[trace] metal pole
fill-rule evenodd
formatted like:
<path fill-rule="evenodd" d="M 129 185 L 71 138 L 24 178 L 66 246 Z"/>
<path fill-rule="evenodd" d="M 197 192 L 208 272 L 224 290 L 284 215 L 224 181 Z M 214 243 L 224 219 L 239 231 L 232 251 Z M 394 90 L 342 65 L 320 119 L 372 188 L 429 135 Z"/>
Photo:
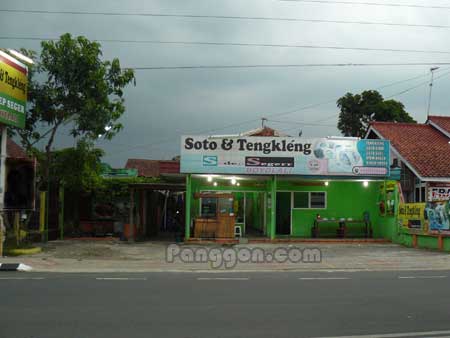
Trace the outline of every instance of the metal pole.
<path fill-rule="evenodd" d="M 430 68 L 431 76 L 431 78 L 429 86 L 430 87 L 429 92 L 428 104 L 427 111 L 427 120 L 428 120 L 430 112 L 431 104 L 432 92 L 434 76 L 434 71 L 440 68 L 438 67 L 432 67 L 434 68 Z"/>

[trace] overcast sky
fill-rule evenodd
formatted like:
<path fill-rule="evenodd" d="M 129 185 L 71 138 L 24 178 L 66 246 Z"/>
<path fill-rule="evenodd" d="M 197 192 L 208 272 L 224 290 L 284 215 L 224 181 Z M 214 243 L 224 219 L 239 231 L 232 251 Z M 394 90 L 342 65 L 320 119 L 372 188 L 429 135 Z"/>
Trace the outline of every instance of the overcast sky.
<path fill-rule="evenodd" d="M 296 136 L 302 129 L 304 138 L 339 135 L 336 125 L 338 111 L 334 102 L 348 91 L 355 93 L 367 89 L 376 89 L 395 82 L 415 78 L 379 90 L 386 98 L 429 80 L 429 66 L 384 66 L 380 67 L 342 67 L 276 68 L 179 70 L 136 70 L 136 86 L 127 87 L 125 98 L 127 110 L 123 117 L 124 130 L 111 141 L 98 140 L 98 145 L 106 151 L 105 161 L 116 167 L 123 167 L 127 158 L 169 159 L 178 154 L 181 134 L 230 134 L 255 128 L 261 125 L 260 117 L 268 117 L 270 126 Z M 450 28 L 436 28 L 374 25 L 197 18 L 12 13 L 0 12 L 1 37 L 53 38 L 69 31 L 72 35 L 83 35 L 90 39 L 104 39 L 221 42 L 268 44 L 285 44 L 419 50 L 430 51 L 448 51 L 448 54 L 261 47 L 122 43 L 101 42 L 105 59 L 118 57 L 123 67 L 207 65 L 302 64 L 307 63 L 419 63 L 450 62 Z M 1 2 L 0 9 L 21 9 L 131 13 L 143 13 L 267 17 L 353 21 L 387 22 L 409 24 L 450 26 L 450 9 L 444 9 L 313 3 L 270 0 L 133 0 L 122 1 L 102 0 L 46 0 L 34 1 Z M 432 113 L 438 115 L 450 115 L 450 66 L 442 66 L 436 74 L 437 79 L 433 90 Z M 418 121 L 425 122 L 429 86 L 425 84 L 393 98 L 404 103 L 408 112 Z M 24 48 L 40 50 L 39 40 L 0 40 L 0 46 L 6 48 Z M 395 0 L 399 4 L 415 4 L 429 6 L 450 6 L 450 0 Z M 62 133 L 58 135 L 57 147 L 70 146 L 74 142 Z M 328 102 L 310 109 L 298 110 L 303 107 Z M 304 126 L 301 122 L 322 124 Z M 393 3 L 385 0 L 377 0 L 376 3 Z"/>

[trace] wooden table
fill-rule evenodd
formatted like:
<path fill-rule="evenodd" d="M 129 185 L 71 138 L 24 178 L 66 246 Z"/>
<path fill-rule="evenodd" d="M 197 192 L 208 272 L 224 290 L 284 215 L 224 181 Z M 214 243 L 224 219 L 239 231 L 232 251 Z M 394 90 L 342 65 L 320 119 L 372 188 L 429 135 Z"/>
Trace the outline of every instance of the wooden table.
<path fill-rule="evenodd" d="M 350 220 L 342 218 L 340 219 L 320 219 L 316 218 L 313 225 L 312 230 L 312 238 L 320 238 L 320 224 L 333 224 L 333 223 L 338 225 L 337 234 L 339 238 L 345 238 L 347 234 L 347 224 L 363 224 L 365 228 L 365 238 L 372 237 L 372 231 L 371 222 L 366 220 Z"/>
<path fill-rule="evenodd" d="M 235 217 L 233 216 L 220 214 L 215 218 L 195 218 L 194 235 L 195 238 L 234 238 L 234 233 Z"/>

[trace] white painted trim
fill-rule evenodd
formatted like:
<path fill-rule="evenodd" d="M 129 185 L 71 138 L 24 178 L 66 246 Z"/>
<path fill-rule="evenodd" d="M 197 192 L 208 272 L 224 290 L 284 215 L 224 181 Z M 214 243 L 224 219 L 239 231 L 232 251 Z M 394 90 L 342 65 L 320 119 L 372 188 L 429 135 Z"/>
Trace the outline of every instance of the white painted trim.
<path fill-rule="evenodd" d="M 392 152 L 394 152 L 397 157 L 401 159 L 400 160 L 408 166 L 408 167 L 415 175 L 417 177 L 421 180 L 424 181 L 424 180 L 417 172 L 408 161 L 405 160 L 395 148 L 390 141 L 390 147 Z M 386 139 L 383 135 L 371 126 L 366 136 L 368 136 L 369 132 L 372 131 L 381 139 Z"/>
<path fill-rule="evenodd" d="M 449 138 L 450 138 L 450 133 L 434 122 L 431 120 L 429 118 L 427 122 L 433 127 L 442 133 Z"/>
<path fill-rule="evenodd" d="M 372 130 L 379 138 L 380 136 L 380 139 L 385 139 L 382 135 L 371 126 L 370 126 L 364 138 L 364 139 L 368 139 L 367 138 L 369 135 Z"/>

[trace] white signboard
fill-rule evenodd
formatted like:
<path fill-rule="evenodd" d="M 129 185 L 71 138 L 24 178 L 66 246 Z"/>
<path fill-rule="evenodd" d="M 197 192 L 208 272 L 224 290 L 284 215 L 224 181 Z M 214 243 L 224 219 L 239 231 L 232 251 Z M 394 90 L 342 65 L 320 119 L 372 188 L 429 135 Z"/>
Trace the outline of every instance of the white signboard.
<path fill-rule="evenodd" d="M 283 175 L 296 175 L 337 176 L 341 175 L 352 176 L 389 176 L 389 141 L 383 140 L 361 140 L 354 138 L 328 138 L 308 139 L 289 137 L 223 137 L 193 136 L 183 136 L 181 140 L 181 173 L 197 173 Z"/>
<path fill-rule="evenodd" d="M 430 186 L 428 189 L 428 199 L 430 202 L 435 201 L 446 201 L 450 200 L 450 184 L 448 185 L 444 185 L 444 184 L 441 186 Z"/>

